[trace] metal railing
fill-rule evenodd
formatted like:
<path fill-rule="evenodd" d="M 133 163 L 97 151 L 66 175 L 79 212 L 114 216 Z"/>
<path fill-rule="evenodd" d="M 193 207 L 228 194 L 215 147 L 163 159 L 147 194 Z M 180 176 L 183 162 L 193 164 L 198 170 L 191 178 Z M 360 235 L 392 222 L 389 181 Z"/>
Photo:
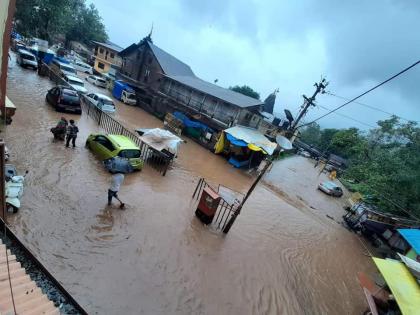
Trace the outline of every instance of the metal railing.
<path fill-rule="evenodd" d="M 237 214 L 236 212 L 238 208 L 239 203 L 230 203 L 221 196 L 219 203 L 211 225 L 217 229 L 224 231 L 227 224 L 232 217 Z M 207 187 L 218 193 L 220 189 L 215 189 L 209 184 L 208 184 L 204 178 L 200 178 L 198 183 L 193 194 L 192 199 L 195 199 L 197 201 L 200 199 L 204 189 Z"/>
<path fill-rule="evenodd" d="M 138 135 L 128 129 L 118 121 L 94 105 L 86 96 L 82 95 L 81 98 L 81 104 L 85 113 L 89 116 L 104 130 L 108 133 L 113 134 L 123 135 L 131 139 L 140 149 L 140 158 L 148 165 L 160 173 L 165 176 L 170 164 L 173 159 L 173 156 L 168 155 L 153 148 L 141 140 Z M 42 66 L 44 69 L 46 75 L 54 82 L 58 85 L 62 85 L 74 89 L 74 88 L 67 83 L 61 76 L 56 73 L 47 65 L 43 63 Z"/>
<path fill-rule="evenodd" d="M 82 96 L 82 101 L 83 111 L 95 121 L 103 129 L 108 133 L 123 135 L 131 139 L 140 149 L 140 158 L 147 164 L 156 170 L 164 176 L 165 176 L 173 157 L 168 155 L 153 148 L 141 140 L 138 135 L 124 127 L 123 125 L 108 114 L 104 112 L 94 105 L 86 96 Z"/>

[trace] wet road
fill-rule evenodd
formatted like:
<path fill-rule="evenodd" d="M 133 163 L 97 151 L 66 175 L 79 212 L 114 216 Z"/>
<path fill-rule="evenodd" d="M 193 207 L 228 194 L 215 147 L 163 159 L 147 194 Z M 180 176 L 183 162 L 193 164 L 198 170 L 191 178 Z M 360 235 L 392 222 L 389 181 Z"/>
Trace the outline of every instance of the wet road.
<path fill-rule="evenodd" d="M 120 194 L 128 206 L 125 211 L 106 206 L 106 193 L 109 177 L 101 165 L 83 145 L 87 135 L 98 130 L 90 117 L 65 115 L 77 119 L 80 131 L 76 149 L 65 149 L 63 144 L 54 142 L 49 131 L 61 115 L 44 102 L 45 93 L 53 85 L 48 79 L 38 77 L 35 72 L 19 68 L 12 61 L 8 81 L 8 95 L 18 108 L 13 123 L 3 134 L 11 153 L 11 161 L 21 170 L 30 169 L 19 214 L 9 216 L 9 221 L 15 231 L 35 254 L 91 314 L 358 314 L 365 309 L 364 299 L 356 280 L 357 271 L 373 271 L 370 258 L 366 257 L 356 237 L 338 224 L 342 214 L 342 201 L 324 195 L 314 188 L 322 177 L 307 158 L 294 157 L 276 163 L 263 184 L 257 187 L 229 234 L 225 237 L 204 227 L 195 219 L 190 197 L 200 176 L 244 192 L 252 180 L 247 175 L 229 166 L 225 160 L 212 154 L 188 139 L 172 169 L 163 177 L 147 166 L 142 172 L 127 176 Z M 117 104 L 117 118 L 130 127 L 151 127 L 162 126 L 161 122 L 138 108 Z"/>

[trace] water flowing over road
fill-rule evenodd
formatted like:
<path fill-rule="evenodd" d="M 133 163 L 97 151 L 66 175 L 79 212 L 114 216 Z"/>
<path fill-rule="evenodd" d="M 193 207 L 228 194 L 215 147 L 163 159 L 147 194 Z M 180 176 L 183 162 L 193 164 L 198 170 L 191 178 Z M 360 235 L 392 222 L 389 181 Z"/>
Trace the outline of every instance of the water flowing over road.
<path fill-rule="evenodd" d="M 24 242 L 90 314 L 359 314 L 365 309 L 364 298 L 355 278 L 358 271 L 371 272 L 373 268 L 369 257 L 365 256 L 356 236 L 341 226 L 342 201 L 325 195 L 315 189 L 317 184 L 325 175 L 319 175 L 311 162 L 303 157 L 292 157 L 275 163 L 264 182 L 256 188 L 228 235 L 224 236 L 203 226 L 194 216 L 191 197 L 199 177 L 245 192 L 253 180 L 245 173 L 233 168 L 222 158 L 211 153 L 190 140 L 181 147 L 180 155 L 164 178 L 148 166 L 141 172 L 127 175 L 120 194 L 127 206 L 123 212 L 116 205 L 107 207 L 106 194 L 110 175 L 84 146 L 87 135 L 99 129 L 85 113 L 80 116 L 64 115 L 76 120 L 80 130 L 76 149 L 65 148 L 62 142 L 54 142 L 49 130 L 63 114 L 55 112 L 45 101 L 45 95 L 52 82 L 16 65 L 13 59 L 9 67 L 8 96 L 18 108 L 13 123 L 2 133 L 12 154 L 11 161 L 22 171 L 29 169 L 21 210 L 15 215 L 9 215 L 9 223 Z M 116 118 L 130 128 L 161 127 L 163 123 L 140 109 L 118 103 Z"/>

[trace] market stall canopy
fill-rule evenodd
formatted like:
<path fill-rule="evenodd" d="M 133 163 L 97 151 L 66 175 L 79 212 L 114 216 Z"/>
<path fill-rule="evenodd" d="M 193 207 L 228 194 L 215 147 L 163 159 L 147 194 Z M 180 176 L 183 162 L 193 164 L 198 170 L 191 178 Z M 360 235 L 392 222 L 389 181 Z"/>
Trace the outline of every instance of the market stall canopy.
<path fill-rule="evenodd" d="M 392 293 L 394 296 L 403 315 L 416 315 L 420 309 L 420 288 L 414 277 L 411 274 L 403 263 L 395 260 L 388 260 L 377 258 L 372 258 L 380 271 Z"/>
<path fill-rule="evenodd" d="M 420 255 L 420 229 L 398 229 L 398 231 L 410 245 L 417 254 L 418 255 Z"/>
<path fill-rule="evenodd" d="M 242 126 L 235 126 L 223 131 L 227 134 L 227 139 L 232 143 L 236 145 L 242 146 L 246 146 L 250 149 L 256 151 L 263 151 L 270 155 L 272 155 L 277 146 L 277 143 L 272 142 L 256 129 L 251 128 Z"/>
<path fill-rule="evenodd" d="M 170 132 L 170 131 L 158 128 L 152 129 L 135 129 L 141 135 L 140 137 L 142 141 L 149 145 L 153 148 L 159 151 L 166 150 L 173 154 L 177 157 L 179 146 L 183 141 L 182 139 Z"/>
<path fill-rule="evenodd" d="M 399 252 L 398 254 L 402 261 L 406 266 L 412 274 L 413 276 L 419 280 L 420 280 L 420 263 L 410 258 L 400 254 Z"/>

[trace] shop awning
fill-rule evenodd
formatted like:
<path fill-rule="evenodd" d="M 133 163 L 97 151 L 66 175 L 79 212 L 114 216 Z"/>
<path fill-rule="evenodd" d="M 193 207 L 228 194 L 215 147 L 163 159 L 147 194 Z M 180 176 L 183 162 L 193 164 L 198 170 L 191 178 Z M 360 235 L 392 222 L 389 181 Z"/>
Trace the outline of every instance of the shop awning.
<path fill-rule="evenodd" d="M 380 271 L 392 293 L 394 296 L 403 315 L 416 315 L 420 309 L 420 288 L 415 279 L 411 274 L 403 263 L 395 260 L 387 260 L 376 258 L 372 258 Z"/>
<path fill-rule="evenodd" d="M 398 229 L 398 231 L 410 245 L 419 256 L 420 254 L 420 229 Z"/>
<path fill-rule="evenodd" d="M 237 140 L 243 141 L 239 143 L 246 143 L 249 149 L 256 151 L 261 151 L 265 152 L 271 156 L 278 145 L 276 143 L 272 142 L 256 129 L 240 126 L 234 126 L 236 127 L 229 128 L 223 131 L 225 132 L 229 141 L 229 137 L 233 137 Z"/>

